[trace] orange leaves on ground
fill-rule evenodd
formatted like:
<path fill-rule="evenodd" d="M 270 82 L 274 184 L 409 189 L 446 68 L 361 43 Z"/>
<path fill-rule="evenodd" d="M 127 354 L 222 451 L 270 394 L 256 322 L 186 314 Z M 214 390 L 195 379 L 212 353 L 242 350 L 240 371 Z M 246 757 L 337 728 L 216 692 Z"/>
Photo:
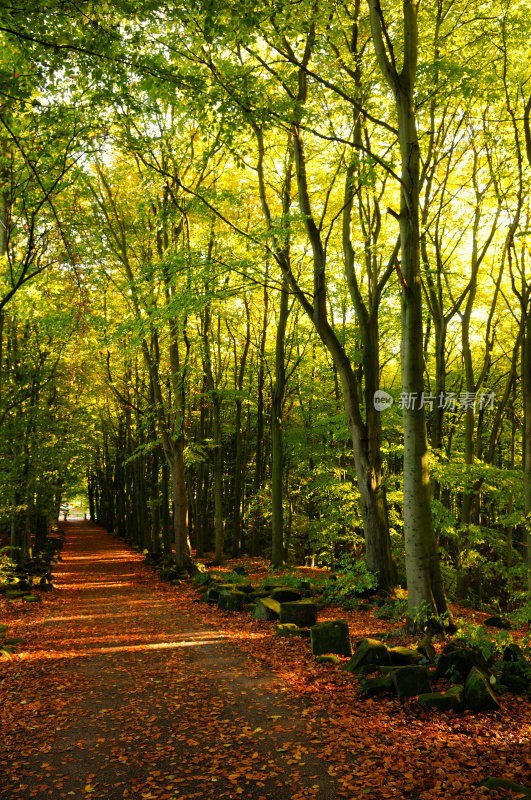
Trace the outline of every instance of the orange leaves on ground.
<path fill-rule="evenodd" d="M 475 717 L 422 713 L 414 701 L 401 705 L 395 698 L 363 700 L 356 680 L 336 666 L 314 664 L 307 640 L 275 638 L 271 624 L 252 620 L 248 615 L 225 613 L 199 602 L 191 585 L 164 585 L 140 557 L 101 530 L 82 523 L 70 530 L 56 590 L 30 609 L 0 600 L 1 618 L 10 624 L 10 635 L 26 638 L 26 648 L 0 664 L 0 682 L 3 743 L 0 753 L 0 797 L 170 800 L 244 797 L 250 800 L 298 800 L 330 796 L 376 800 L 450 800 L 501 797 L 478 785 L 489 774 L 530 783 L 530 702 L 505 696 L 499 713 Z M 351 613 L 328 608 L 319 618 L 347 617 L 353 639 L 390 629 L 370 611 Z M 263 562 L 253 561 L 254 577 L 267 574 Z"/>

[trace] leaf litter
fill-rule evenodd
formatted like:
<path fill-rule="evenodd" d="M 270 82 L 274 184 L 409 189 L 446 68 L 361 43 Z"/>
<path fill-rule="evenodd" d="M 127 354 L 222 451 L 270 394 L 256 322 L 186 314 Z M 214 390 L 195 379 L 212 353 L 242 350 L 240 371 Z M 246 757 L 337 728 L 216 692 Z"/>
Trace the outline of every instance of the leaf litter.
<path fill-rule="evenodd" d="M 478 716 L 423 713 L 414 700 L 402 704 L 396 699 L 363 699 L 357 681 L 335 665 L 314 663 L 307 640 L 276 638 L 271 624 L 197 603 L 197 594 L 188 583 L 172 588 L 123 543 L 91 523 L 69 523 L 62 563 L 55 576 L 56 590 L 32 606 L 0 600 L 0 619 L 9 625 L 10 636 L 22 637 L 26 643 L 0 662 L 1 736 L 0 748 L 0 797 L 172 800 L 215 797 L 287 800 L 342 798 L 376 800 L 403 798 L 452 800 L 517 796 L 507 790 L 491 791 L 479 785 L 489 775 L 527 784 L 531 777 L 530 738 L 531 730 L 530 701 L 508 695 L 500 698 L 501 710 Z M 353 639 L 377 632 L 389 632 L 389 625 L 369 611 L 347 613 L 328 608 L 319 618 L 347 617 Z"/>

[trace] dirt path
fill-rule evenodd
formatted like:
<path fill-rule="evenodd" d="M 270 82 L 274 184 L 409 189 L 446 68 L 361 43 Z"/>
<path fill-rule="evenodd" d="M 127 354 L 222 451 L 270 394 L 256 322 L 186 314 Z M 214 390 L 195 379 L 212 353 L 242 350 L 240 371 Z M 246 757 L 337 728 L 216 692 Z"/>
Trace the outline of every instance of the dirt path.
<path fill-rule="evenodd" d="M 531 783 L 531 707 L 528 699 L 500 694 L 501 710 L 477 715 L 424 713 L 414 699 L 401 705 L 396 697 L 365 698 L 357 681 L 337 667 L 314 664 L 307 640 L 276 638 L 269 623 L 253 621 L 246 615 L 230 614 L 197 602 L 197 593 L 187 584 L 172 589 L 121 542 L 88 522 L 69 523 L 63 561 L 55 570 L 56 590 L 43 596 L 43 605 L 0 602 L 0 618 L 9 624 L 9 636 L 23 636 L 26 642 L 10 660 L 0 660 L 0 798 L 98 798 L 102 800 L 179 800 L 183 798 L 248 798 L 254 800 L 299 800 L 303 798 L 365 800 L 501 800 L 480 784 L 489 775 Z M 351 636 L 356 640 L 385 625 L 370 612 L 349 613 Z M 338 614 L 332 607 L 320 616 Z"/>
<path fill-rule="evenodd" d="M 18 798 L 154 798 L 172 800 L 180 798 L 243 797 L 255 800 L 308 797 L 329 798 L 350 796 L 344 783 L 336 783 L 313 714 L 309 716 L 305 701 L 287 697 L 286 686 L 272 674 L 257 667 L 231 638 L 177 610 L 140 557 L 102 530 L 86 522 L 67 524 L 63 562 L 55 570 L 56 588 L 39 609 L 17 606 L 17 617 L 22 619 L 13 635 L 26 635 L 28 649 L 0 666 L 0 691 L 4 699 L 0 764 L 4 769 L 0 784 L 0 795 Z"/>

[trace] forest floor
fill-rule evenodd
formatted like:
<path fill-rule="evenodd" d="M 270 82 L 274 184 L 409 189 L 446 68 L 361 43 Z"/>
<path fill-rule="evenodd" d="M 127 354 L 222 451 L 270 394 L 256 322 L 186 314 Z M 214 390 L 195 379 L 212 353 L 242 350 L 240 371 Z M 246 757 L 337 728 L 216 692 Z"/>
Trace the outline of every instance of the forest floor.
<path fill-rule="evenodd" d="M 414 700 L 401 704 L 394 698 L 364 699 L 356 680 L 338 666 L 315 664 L 307 640 L 276 638 L 271 623 L 252 620 L 250 615 L 225 613 L 200 602 L 191 585 L 169 586 L 122 542 L 92 524 L 81 521 L 64 524 L 67 537 L 61 563 L 54 570 L 55 591 L 44 595 L 42 605 L 0 601 L 0 620 L 9 624 L 9 636 L 25 638 L 14 654 L 0 661 L 0 798 L 82 798 L 160 800 L 214 797 L 285 800 L 346 798 L 353 800 L 514 797 L 510 792 L 495 793 L 479 786 L 484 777 L 499 776 L 529 785 L 531 778 L 531 702 L 508 695 L 500 697 L 501 710 L 473 716 L 422 712 Z M 392 624 L 376 618 L 371 610 L 353 613 L 327 608 L 318 619 L 347 617 L 353 640 L 374 633 L 390 632 Z"/>

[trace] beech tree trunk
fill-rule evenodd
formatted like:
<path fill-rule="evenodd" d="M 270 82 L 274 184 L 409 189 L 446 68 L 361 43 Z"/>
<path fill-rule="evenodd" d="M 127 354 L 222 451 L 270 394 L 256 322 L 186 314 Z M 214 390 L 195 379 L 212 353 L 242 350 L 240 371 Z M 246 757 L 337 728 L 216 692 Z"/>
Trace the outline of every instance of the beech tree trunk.
<path fill-rule="evenodd" d="M 272 542 L 271 563 L 273 567 L 281 567 L 284 562 L 285 554 L 283 502 L 283 467 L 284 463 L 282 417 L 286 384 L 285 365 L 285 335 L 288 316 L 288 299 L 287 282 L 283 278 L 280 300 L 280 304 L 276 335 L 275 358 L 275 379 L 272 389 L 271 412 L 271 432 L 272 454 L 271 475 L 272 497 Z"/>
<path fill-rule="evenodd" d="M 525 535 L 527 550 L 527 591 L 528 597 L 531 601 L 531 313 L 527 311 L 522 363 L 522 380 L 524 415 L 524 501 L 525 523 Z"/>
<path fill-rule="evenodd" d="M 184 463 L 184 435 L 177 438 L 174 455 L 169 464 L 171 476 L 173 493 L 173 526 L 175 549 L 175 560 L 177 568 L 189 569 L 191 563 L 190 544 L 188 533 L 188 525 L 186 479 Z"/>
<path fill-rule="evenodd" d="M 259 556 L 261 547 L 261 534 L 263 526 L 263 516 L 260 508 L 255 500 L 258 495 L 262 482 L 264 471 L 263 465 L 264 441 L 264 394 L 265 372 L 265 347 L 267 334 L 269 303 L 268 284 L 269 266 L 266 260 L 263 299 L 263 313 L 258 352 L 257 399 L 256 424 L 255 465 L 253 477 L 251 499 L 251 534 L 250 551 L 252 556 Z"/>
<path fill-rule="evenodd" d="M 422 295 L 420 269 L 419 193 L 420 173 L 420 152 L 416 124 L 414 91 L 418 54 L 418 0 L 403 0 L 403 44 L 404 52 L 402 69 L 398 71 L 392 54 L 387 48 L 386 42 L 390 42 L 389 33 L 385 26 L 379 0 L 369 0 L 373 41 L 380 70 L 393 92 L 398 122 L 398 134 L 402 165 L 400 179 L 400 232 L 402 263 L 401 333 L 402 394 L 406 401 L 403 406 L 404 446 L 404 521 L 409 614 L 410 626 L 414 628 L 420 612 L 444 613 L 448 610 L 441 577 L 438 550 L 432 519 L 426 424 L 424 407 L 420 408 L 424 385 Z"/>
<path fill-rule="evenodd" d="M 245 461 L 243 457 L 242 424 L 242 400 L 241 395 L 245 374 L 250 343 L 250 314 L 248 302 L 245 298 L 246 324 L 246 331 L 244 347 L 239 360 L 239 368 L 237 357 L 235 365 L 237 398 L 235 404 L 236 409 L 235 422 L 234 482 L 233 510 L 232 525 L 232 557 L 239 557 L 242 551 L 241 520 L 242 498 L 242 486 L 243 472 Z M 236 356 L 240 355 L 236 348 Z"/>
<path fill-rule="evenodd" d="M 215 549 L 215 560 L 219 565 L 224 561 L 224 527 L 222 502 L 223 498 L 222 475 L 223 463 L 221 428 L 221 407 L 219 391 L 216 386 L 212 365 L 210 342 L 211 314 L 211 307 L 207 304 L 204 311 L 203 328 L 203 363 L 206 385 L 209 393 L 213 411 L 213 428 L 214 450 L 213 462 L 214 494 Z"/>

